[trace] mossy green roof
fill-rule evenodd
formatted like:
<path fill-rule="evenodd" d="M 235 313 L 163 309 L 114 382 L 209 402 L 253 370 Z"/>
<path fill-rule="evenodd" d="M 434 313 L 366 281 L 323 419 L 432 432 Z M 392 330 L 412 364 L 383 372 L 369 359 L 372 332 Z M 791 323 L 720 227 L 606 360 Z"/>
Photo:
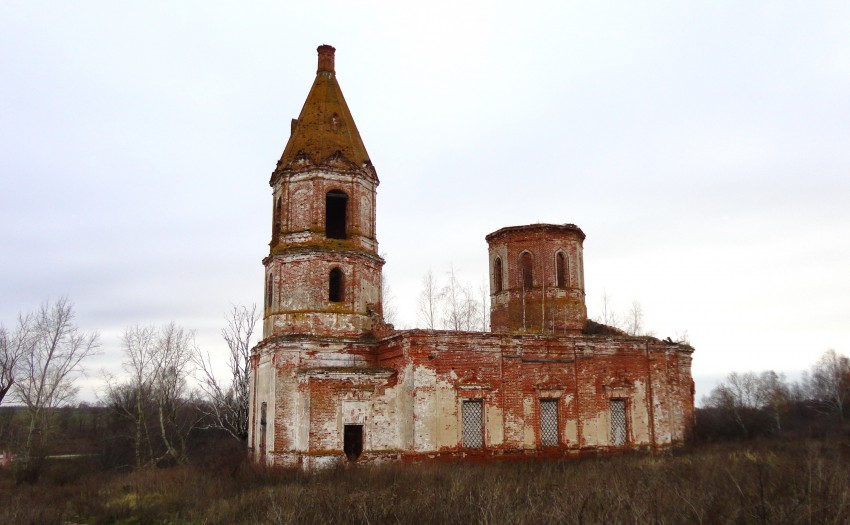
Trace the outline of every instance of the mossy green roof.
<path fill-rule="evenodd" d="M 319 165 L 324 164 L 338 152 L 347 161 L 359 167 L 365 163 L 370 165 L 369 157 L 338 83 L 335 75 L 333 55 L 334 49 L 330 46 L 320 46 L 318 50 L 319 54 L 319 68 L 315 79 L 298 119 L 292 123 L 292 132 L 278 165 L 279 169 L 289 169 L 294 161 L 306 155 L 312 164 Z M 336 157 L 337 162 L 342 159 Z"/>

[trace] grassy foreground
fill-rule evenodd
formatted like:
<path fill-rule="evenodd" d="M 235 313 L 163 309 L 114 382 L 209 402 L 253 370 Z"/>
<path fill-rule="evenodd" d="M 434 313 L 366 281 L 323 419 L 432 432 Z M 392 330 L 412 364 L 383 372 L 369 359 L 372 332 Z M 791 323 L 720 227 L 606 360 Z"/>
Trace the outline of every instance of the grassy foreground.
<path fill-rule="evenodd" d="M 850 465 L 846 445 L 833 441 L 799 440 L 705 446 L 657 456 L 643 454 L 553 462 L 504 462 L 485 464 L 458 464 L 398 465 L 322 472 L 311 476 L 299 472 L 262 470 L 232 458 L 222 458 L 202 464 L 124 472 L 102 472 L 84 463 L 56 461 L 37 485 L 15 485 L 11 473 L 0 470 L 0 523 L 177 524 L 302 523 L 449 523 L 478 524 L 683 523 L 850 523 Z"/>

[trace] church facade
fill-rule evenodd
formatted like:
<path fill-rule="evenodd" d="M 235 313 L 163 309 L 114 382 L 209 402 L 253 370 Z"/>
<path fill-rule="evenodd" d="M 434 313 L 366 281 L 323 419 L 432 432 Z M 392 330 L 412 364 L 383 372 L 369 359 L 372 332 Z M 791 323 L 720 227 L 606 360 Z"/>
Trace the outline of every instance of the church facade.
<path fill-rule="evenodd" d="M 379 180 L 336 79 L 333 47 L 319 46 L 317 76 L 270 180 L 273 196 L 270 251 L 265 260 L 263 339 L 252 352 L 249 445 L 254 460 L 272 465 L 313 468 L 349 462 L 450 458 L 555 457 L 639 448 L 663 448 L 684 442 L 692 428 L 694 412 L 690 346 L 648 337 L 634 337 L 586 319 L 582 230 L 573 224 L 536 224 L 503 228 L 486 236 L 489 250 L 491 332 L 464 332 L 433 330 L 396 330 L 382 319 L 381 267 L 376 231 L 376 190 Z"/>

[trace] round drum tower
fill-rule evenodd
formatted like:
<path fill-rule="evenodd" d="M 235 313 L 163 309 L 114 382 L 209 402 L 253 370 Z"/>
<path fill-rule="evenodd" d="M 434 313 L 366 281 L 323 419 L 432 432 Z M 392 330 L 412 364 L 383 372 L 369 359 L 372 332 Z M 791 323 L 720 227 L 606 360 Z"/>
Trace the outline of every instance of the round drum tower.
<path fill-rule="evenodd" d="M 533 224 L 531 225 L 505 227 L 486 236 L 488 242 L 491 296 L 491 332 L 552 333 L 556 334 L 579 333 L 583 329 L 586 319 L 583 265 L 583 241 L 586 235 L 574 224 Z"/>

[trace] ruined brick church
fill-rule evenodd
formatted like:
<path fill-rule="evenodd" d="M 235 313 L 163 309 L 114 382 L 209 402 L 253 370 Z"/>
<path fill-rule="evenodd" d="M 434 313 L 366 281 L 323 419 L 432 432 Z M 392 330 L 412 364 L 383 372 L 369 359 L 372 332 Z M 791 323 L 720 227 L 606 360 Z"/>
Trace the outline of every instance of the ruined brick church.
<path fill-rule="evenodd" d="M 263 339 L 252 352 L 249 447 L 255 460 L 274 465 L 312 468 L 354 461 L 551 456 L 556 457 L 610 450 L 665 447 L 685 441 L 694 418 L 690 346 L 648 337 L 634 337 L 587 320 L 583 268 L 583 231 L 573 224 L 537 224 L 505 227 L 486 236 L 489 249 L 491 332 L 396 330 L 382 319 L 381 272 L 384 261 L 379 255 L 376 231 L 376 190 L 379 180 L 336 79 L 333 46 L 318 47 L 318 72 L 298 119 L 292 119 L 291 134 L 270 180 L 273 196 L 270 254 L 265 258 Z"/>

